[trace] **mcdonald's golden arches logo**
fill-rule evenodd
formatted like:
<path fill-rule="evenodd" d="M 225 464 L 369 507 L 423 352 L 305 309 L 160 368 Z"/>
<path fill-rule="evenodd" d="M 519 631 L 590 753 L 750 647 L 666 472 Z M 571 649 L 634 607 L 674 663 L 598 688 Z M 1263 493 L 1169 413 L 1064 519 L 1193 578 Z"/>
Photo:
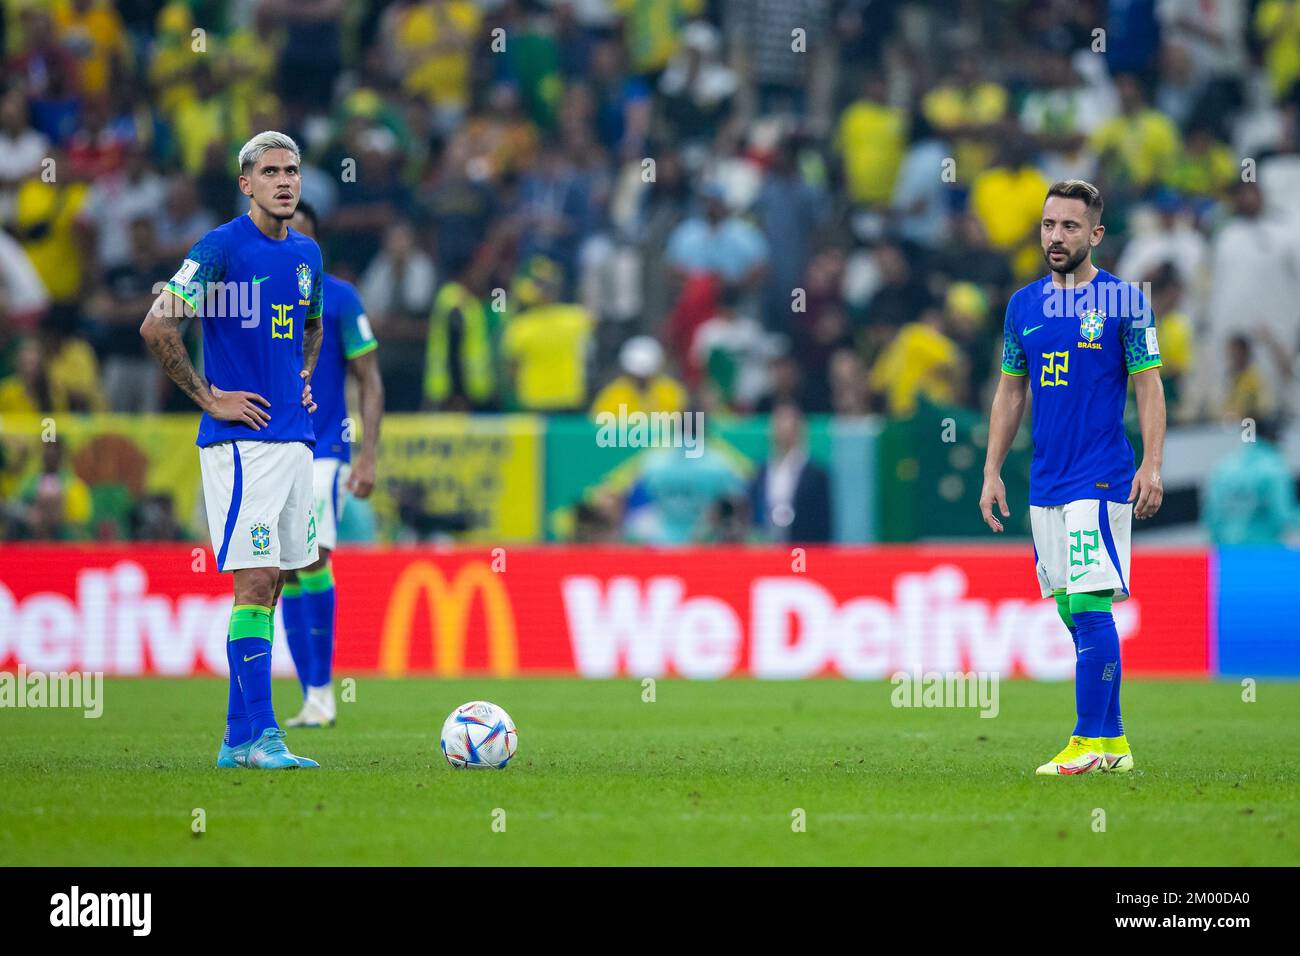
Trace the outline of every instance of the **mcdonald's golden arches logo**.
<path fill-rule="evenodd" d="M 475 593 L 482 594 L 487 632 L 489 670 L 495 676 L 512 676 L 518 672 L 518 638 L 512 605 L 499 577 L 483 562 L 470 562 L 461 567 L 450 582 L 437 565 L 427 560 L 416 560 L 404 568 L 390 594 L 381 632 L 380 669 L 389 676 L 400 676 L 409 669 L 411 639 L 418 599 L 423 595 L 428 613 L 434 668 L 440 676 L 460 676 L 463 672 L 471 606 Z"/>

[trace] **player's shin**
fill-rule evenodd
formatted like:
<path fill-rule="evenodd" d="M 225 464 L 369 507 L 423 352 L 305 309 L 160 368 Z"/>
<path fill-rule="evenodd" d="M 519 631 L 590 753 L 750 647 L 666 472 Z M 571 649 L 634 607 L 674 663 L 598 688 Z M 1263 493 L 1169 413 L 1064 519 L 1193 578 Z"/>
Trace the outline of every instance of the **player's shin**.
<path fill-rule="evenodd" d="M 1106 714 L 1103 724 L 1102 737 L 1109 739 L 1123 738 L 1125 734 L 1120 708 L 1120 691 L 1122 671 L 1122 666 L 1117 659 L 1112 678 Z"/>
<path fill-rule="evenodd" d="M 271 637 L 272 633 L 271 608 L 260 605 L 236 605 L 232 613 L 230 629 L 230 645 L 232 649 L 232 663 L 237 669 L 244 700 L 251 738 L 257 739 L 268 728 L 277 728 L 271 698 Z"/>
<path fill-rule="evenodd" d="M 312 664 L 307 676 L 307 687 L 312 688 L 323 688 L 331 683 L 334 645 L 336 599 L 332 566 L 327 563 L 315 571 L 299 572 L 306 622 L 309 633 L 311 660 Z"/>
<path fill-rule="evenodd" d="M 1076 694 L 1077 722 L 1074 735 L 1086 738 L 1102 738 L 1112 691 L 1118 678 L 1119 660 L 1119 640 L 1111 610 L 1111 595 L 1109 591 L 1070 595 L 1069 606 L 1077 631 Z"/>
<path fill-rule="evenodd" d="M 299 583 L 285 583 L 280 598 L 281 615 L 289 651 L 305 698 L 313 666 L 312 651 L 302 587 Z"/>
<path fill-rule="evenodd" d="M 226 730 L 223 742 L 230 747 L 238 747 L 248 742 L 252 736 L 247 716 L 246 708 L 239 682 L 239 672 L 236 665 L 235 644 L 228 636 L 227 655 L 229 671 L 228 706 Z"/>
<path fill-rule="evenodd" d="M 1128 741 L 1125 734 L 1120 708 L 1120 690 L 1122 667 L 1118 662 L 1113 677 L 1106 717 L 1103 726 L 1102 742 L 1104 766 L 1107 771 L 1117 773 L 1131 772 L 1134 768 L 1134 758 Z"/>

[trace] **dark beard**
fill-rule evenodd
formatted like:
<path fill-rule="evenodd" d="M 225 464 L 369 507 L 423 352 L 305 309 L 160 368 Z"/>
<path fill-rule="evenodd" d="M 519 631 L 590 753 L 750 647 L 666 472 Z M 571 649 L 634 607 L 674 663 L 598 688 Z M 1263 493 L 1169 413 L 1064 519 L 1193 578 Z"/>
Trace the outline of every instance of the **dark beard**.
<path fill-rule="evenodd" d="M 1087 258 L 1090 252 L 1090 248 L 1085 246 L 1077 255 L 1068 259 L 1060 267 L 1053 265 L 1046 249 L 1043 253 L 1044 258 L 1048 265 L 1050 270 L 1058 274 L 1063 275 L 1073 273 Z"/>
<path fill-rule="evenodd" d="M 270 205 L 257 204 L 264 214 L 274 220 L 286 223 L 293 218 L 297 211 L 296 203 L 293 210 L 286 214 L 277 208 L 272 207 L 276 201 L 273 195 L 269 201 Z"/>

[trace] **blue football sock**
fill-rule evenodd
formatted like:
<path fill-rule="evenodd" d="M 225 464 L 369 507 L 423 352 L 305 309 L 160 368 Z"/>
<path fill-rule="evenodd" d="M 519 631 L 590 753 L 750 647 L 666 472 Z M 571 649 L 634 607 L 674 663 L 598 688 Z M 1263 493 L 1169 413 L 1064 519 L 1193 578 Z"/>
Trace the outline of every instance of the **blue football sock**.
<path fill-rule="evenodd" d="M 236 605 L 232 614 L 230 636 L 233 662 L 238 671 L 251 737 L 255 739 L 260 737 L 264 730 L 277 727 L 271 699 L 271 658 L 272 612 L 270 608 L 258 605 Z"/>
<path fill-rule="evenodd" d="M 286 583 L 283 588 L 280 601 L 285 636 L 303 693 L 305 698 L 313 665 L 305 603 L 300 584 Z"/>
<path fill-rule="evenodd" d="M 227 640 L 227 656 L 229 668 L 228 709 L 224 741 L 228 746 L 235 747 L 246 743 L 251 737 L 251 733 L 242 692 L 239 683 L 239 674 L 235 659 L 235 642 Z"/>
<path fill-rule="evenodd" d="M 313 572 L 300 572 L 302 595 L 310 637 L 312 667 L 308 675 L 308 685 L 314 687 L 325 686 L 331 682 L 334 645 L 336 597 L 332 568 L 327 565 Z"/>
<path fill-rule="evenodd" d="M 1123 722 L 1120 709 L 1120 692 L 1122 665 L 1117 661 L 1114 671 L 1106 715 L 1103 724 L 1102 737 L 1115 738 L 1124 736 Z"/>
<path fill-rule="evenodd" d="M 1110 595 L 1102 598 L 1092 594 L 1071 595 L 1071 613 L 1077 629 L 1076 696 L 1077 723 L 1074 732 L 1076 736 L 1093 738 L 1105 736 L 1105 723 L 1113 689 L 1117 683 L 1119 667 L 1119 640 L 1110 606 Z"/>

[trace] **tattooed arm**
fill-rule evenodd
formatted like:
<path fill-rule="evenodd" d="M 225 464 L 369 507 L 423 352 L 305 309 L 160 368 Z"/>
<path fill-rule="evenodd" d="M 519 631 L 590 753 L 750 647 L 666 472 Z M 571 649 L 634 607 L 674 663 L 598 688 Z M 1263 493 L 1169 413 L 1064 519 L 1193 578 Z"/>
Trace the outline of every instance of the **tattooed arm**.
<path fill-rule="evenodd" d="M 323 325 L 319 316 L 315 318 L 307 318 L 304 323 L 304 338 L 303 342 L 304 356 L 304 370 L 309 378 L 313 374 L 318 360 L 323 337 Z"/>
<path fill-rule="evenodd" d="M 197 371 L 191 362 L 180 332 L 181 323 L 194 315 L 193 309 L 176 295 L 164 290 L 155 300 L 140 328 L 141 335 L 169 378 L 202 409 L 214 418 L 229 421 L 241 421 L 257 431 L 269 421 L 269 416 L 256 402 L 269 409 L 269 401 L 255 393 L 240 391 L 226 392 L 207 382 Z"/>
<path fill-rule="evenodd" d="M 157 296 L 140 329 L 141 334 L 152 353 L 171 380 L 206 412 L 213 401 L 209 384 L 194 368 L 184 344 L 180 329 L 182 322 L 194 315 L 192 310 L 180 297 L 164 291 Z"/>

